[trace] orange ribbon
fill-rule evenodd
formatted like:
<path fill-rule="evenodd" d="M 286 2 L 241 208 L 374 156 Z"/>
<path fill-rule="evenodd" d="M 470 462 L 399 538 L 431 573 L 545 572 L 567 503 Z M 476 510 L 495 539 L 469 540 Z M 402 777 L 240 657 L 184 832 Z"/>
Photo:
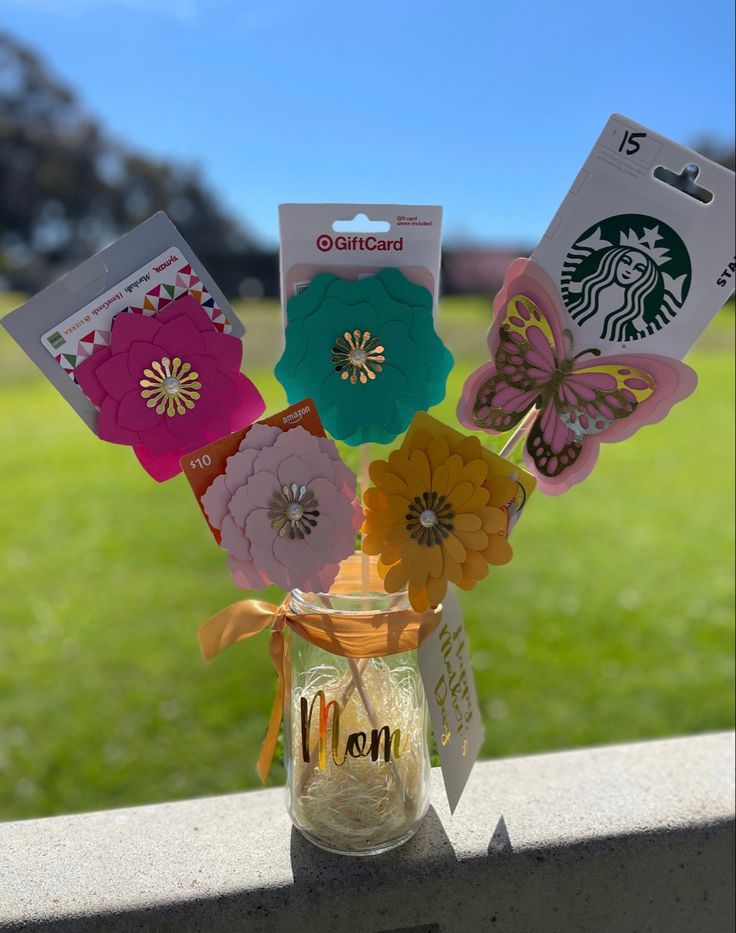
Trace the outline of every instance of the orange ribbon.
<path fill-rule="evenodd" d="M 271 625 L 269 653 L 278 678 L 276 693 L 266 733 L 258 759 L 258 772 L 264 784 L 268 776 L 279 735 L 285 697 L 286 672 L 285 627 L 315 645 L 334 654 L 353 659 L 388 656 L 415 649 L 436 629 L 441 617 L 441 606 L 420 614 L 411 609 L 376 612 L 331 612 L 292 613 L 287 609 L 289 597 L 279 606 L 256 600 L 244 600 L 225 608 L 202 625 L 198 632 L 202 654 L 206 660 L 211 660 L 229 646 L 252 637 Z M 331 593 L 355 593 L 358 585 L 356 563 L 343 570 Z"/>

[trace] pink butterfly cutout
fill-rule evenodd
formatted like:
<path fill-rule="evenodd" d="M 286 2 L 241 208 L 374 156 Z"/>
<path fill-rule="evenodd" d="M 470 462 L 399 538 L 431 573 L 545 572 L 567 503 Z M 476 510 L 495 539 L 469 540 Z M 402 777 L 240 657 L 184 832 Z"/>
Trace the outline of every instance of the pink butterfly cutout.
<path fill-rule="evenodd" d="M 487 339 L 492 359 L 477 369 L 465 383 L 457 412 L 460 422 L 470 429 L 495 434 L 514 429 L 528 414 L 536 410 L 524 449 L 524 463 L 537 476 L 539 489 L 549 494 L 561 494 L 587 477 L 596 462 L 600 443 L 619 441 L 632 436 L 641 426 L 661 421 L 675 404 L 694 392 L 697 382 L 696 372 L 679 360 L 651 354 L 619 354 L 602 358 L 597 350 L 573 351 L 570 331 L 563 331 L 561 301 L 553 282 L 533 260 L 517 259 L 508 268 L 503 287 L 494 301 L 494 320 Z"/>

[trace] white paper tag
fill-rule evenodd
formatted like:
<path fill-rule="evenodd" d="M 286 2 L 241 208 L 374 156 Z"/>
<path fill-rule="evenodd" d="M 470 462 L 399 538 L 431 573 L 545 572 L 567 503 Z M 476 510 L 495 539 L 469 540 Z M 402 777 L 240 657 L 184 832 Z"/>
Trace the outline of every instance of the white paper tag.
<path fill-rule="evenodd" d="M 442 605 L 442 619 L 434 633 L 419 646 L 418 661 L 436 740 L 446 792 L 451 812 L 456 808 L 483 742 L 484 733 L 469 654 L 467 637 L 460 606 L 454 593 L 449 588 Z"/>

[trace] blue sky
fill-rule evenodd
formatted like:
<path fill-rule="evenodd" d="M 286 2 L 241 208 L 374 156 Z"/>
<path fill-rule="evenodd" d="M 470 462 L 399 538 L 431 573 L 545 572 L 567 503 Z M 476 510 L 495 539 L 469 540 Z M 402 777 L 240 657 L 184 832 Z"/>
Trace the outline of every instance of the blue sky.
<path fill-rule="evenodd" d="M 541 235 L 611 111 L 619 111 L 678 141 L 692 144 L 702 132 L 727 140 L 734 132 L 734 15 L 731 0 L 582 2 L 493 2 L 389 0 L 322 2 L 291 0 L 0 0 L 1 26 L 36 49 L 117 137 L 140 149 L 197 165 L 231 211 L 268 245 L 277 242 L 276 205 L 282 201 L 377 201 L 444 204 L 446 240 L 534 243 Z"/>

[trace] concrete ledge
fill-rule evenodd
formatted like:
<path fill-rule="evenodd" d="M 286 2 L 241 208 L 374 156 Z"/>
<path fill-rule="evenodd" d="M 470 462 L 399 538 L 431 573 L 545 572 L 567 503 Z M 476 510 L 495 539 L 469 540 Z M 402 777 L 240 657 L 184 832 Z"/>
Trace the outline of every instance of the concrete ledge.
<path fill-rule="evenodd" d="M 52 930 L 56 933 L 149 930 L 176 933 L 187 931 L 289 931 L 293 933 L 465 933 L 469 931 L 580 933 L 718 933 L 733 930 L 734 756 L 733 732 L 479 763 L 455 815 L 449 816 L 439 774 L 435 775 L 434 806 L 417 836 L 402 848 L 377 859 L 345 859 L 319 852 L 291 830 L 279 789 L 207 799 L 0 825 L 0 930 Z"/>

